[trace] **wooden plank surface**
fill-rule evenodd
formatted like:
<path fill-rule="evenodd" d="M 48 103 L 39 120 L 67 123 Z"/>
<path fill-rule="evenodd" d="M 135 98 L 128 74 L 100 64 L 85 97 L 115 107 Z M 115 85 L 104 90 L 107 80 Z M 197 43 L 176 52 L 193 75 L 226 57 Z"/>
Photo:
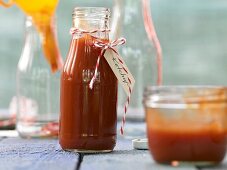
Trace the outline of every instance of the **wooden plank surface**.
<path fill-rule="evenodd" d="M 87 154 L 83 156 L 83 160 L 81 166 L 81 170 L 91 170 L 89 169 L 96 170 L 135 170 L 173 170 L 177 169 L 186 170 L 196 170 L 196 168 L 192 166 L 190 167 L 177 167 L 179 168 L 156 164 L 151 157 L 151 156 L 148 150 L 136 150 L 132 148 L 131 140 L 126 139 L 122 138 L 119 138 L 118 141 L 117 145 L 115 149 L 112 153 L 100 154 L 90 154 L 92 155 Z"/>
<path fill-rule="evenodd" d="M 122 170 L 163 170 L 227 170 L 227 157 L 221 165 L 215 167 L 203 168 L 191 166 L 186 166 L 174 167 L 162 165 L 155 163 L 152 158 L 148 150 L 136 150 L 132 148 L 131 139 L 127 139 L 122 137 L 118 137 L 117 145 L 112 153 L 100 154 L 87 154 L 80 156 L 76 153 L 66 152 L 61 149 L 58 143 L 58 139 L 22 139 L 18 137 L 8 137 L 0 137 L 0 170 L 40 170 L 44 169 L 51 170 L 77 170 L 81 158 L 83 158 L 80 166 L 80 170 Z"/>
<path fill-rule="evenodd" d="M 79 159 L 79 154 L 67 152 L 63 151 L 58 144 L 58 140 L 48 139 L 42 140 L 44 139 L 23 139 L 16 137 L 18 138 L 5 138 L 0 141 L 0 169 L 3 170 L 31 170 L 29 169 L 36 170 L 64 170 L 75 170 Z"/>
<path fill-rule="evenodd" d="M 83 160 L 81 164 L 81 170 L 116 170 L 114 169 L 121 170 L 154 170 L 227 170 L 227 156 L 221 165 L 217 166 L 209 167 L 196 167 L 192 165 L 184 165 L 177 167 L 173 167 L 166 165 L 162 165 L 155 163 L 150 154 L 149 151 L 141 150 L 136 150 L 132 148 L 131 140 L 122 138 L 119 138 L 118 141 L 117 145 L 115 149 L 112 153 L 102 154 L 87 154 L 83 156 Z"/>

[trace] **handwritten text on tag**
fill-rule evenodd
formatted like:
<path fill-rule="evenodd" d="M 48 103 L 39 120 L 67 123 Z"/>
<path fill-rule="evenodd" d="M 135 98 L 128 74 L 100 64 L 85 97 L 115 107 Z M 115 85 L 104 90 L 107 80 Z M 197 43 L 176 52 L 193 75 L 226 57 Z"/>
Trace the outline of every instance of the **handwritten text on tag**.
<path fill-rule="evenodd" d="M 132 90 L 135 83 L 135 80 L 130 72 L 128 68 L 123 60 L 123 58 L 119 55 L 116 54 L 113 50 L 109 49 L 107 49 L 104 55 L 105 58 L 115 75 L 122 86 L 127 95 L 130 96 L 131 92 L 130 93 L 130 89 Z"/>

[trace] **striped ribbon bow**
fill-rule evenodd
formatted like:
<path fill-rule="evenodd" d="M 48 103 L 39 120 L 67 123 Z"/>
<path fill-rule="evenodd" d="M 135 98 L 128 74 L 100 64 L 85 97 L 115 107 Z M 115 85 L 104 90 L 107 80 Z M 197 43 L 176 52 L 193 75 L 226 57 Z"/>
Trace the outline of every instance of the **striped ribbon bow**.
<path fill-rule="evenodd" d="M 118 52 L 113 48 L 116 47 L 116 46 L 125 44 L 126 40 L 125 38 L 120 38 L 111 42 L 108 42 L 106 43 L 99 40 L 96 40 L 95 44 L 94 42 L 94 46 L 102 49 L 102 50 L 99 56 L 98 57 L 96 64 L 95 71 L 94 75 L 89 84 L 90 89 L 94 88 L 93 87 L 94 82 L 97 76 L 97 73 L 99 65 L 100 60 L 102 56 L 104 56 L 105 53 L 107 49 L 110 49 L 114 51 L 117 55 L 118 56 L 119 56 Z M 122 64 L 122 61 L 121 62 Z"/>

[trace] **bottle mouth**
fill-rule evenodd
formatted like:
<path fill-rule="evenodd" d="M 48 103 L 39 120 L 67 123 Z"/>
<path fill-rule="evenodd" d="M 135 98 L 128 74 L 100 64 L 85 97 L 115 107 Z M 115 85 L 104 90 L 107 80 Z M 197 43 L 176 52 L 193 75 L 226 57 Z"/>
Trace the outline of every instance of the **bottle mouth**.
<path fill-rule="evenodd" d="M 74 8 L 72 16 L 74 20 L 76 18 L 87 19 L 109 19 L 110 17 L 110 10 L 109 8 L 101 7 L 77 7 L 75 8 Z"/>

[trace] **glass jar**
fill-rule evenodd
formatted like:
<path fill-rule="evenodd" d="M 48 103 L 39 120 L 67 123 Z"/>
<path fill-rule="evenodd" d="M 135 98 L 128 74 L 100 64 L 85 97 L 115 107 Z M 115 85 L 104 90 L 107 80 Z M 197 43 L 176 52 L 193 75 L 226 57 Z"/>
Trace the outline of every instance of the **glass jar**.
<path fill-rule="evenodd" d="M 116 113 L 117 101 L 117 94 L 118 84 L 117 79 L 104 57 L 101 57 L 96 78 L 94 84 L 93 89 L 89 89 L 89 84 L 94 74 L 95 69 L 98 57 L 100 54 L 102 49 L 94 46 L 95 42 L 100 41 L 104 43 L 109 41 L 109 35 L 108 31 L 103 32 L 99 31 L 95 33 L 83 33 L 85 34 L 78 33 L 74 34 L 69 50 L 68 54 L 61 77 L 60 113 L 61 111 L 60 122 L 60 129 L 59 138 L 61 147 L 65 150 L 69 150 L 79 152 L 108 152 L 112 151 L 116 143 L 116 133 L 117 117 Z M 96 30 L 109 30 L 109 24 L 110 10 L 106 8 L 90 7 L 83 7 L 81 8 L 75 8 L 73 14 L 73 27 L 79 29 L 89 31 Z"/>
<path fill-rule="evenodd" d="M 170 164 L 176 166 L 182 163 L 191 163 L 200 166 L 211 165 L 219 163 L 225 158 L 227 142 L 226 136 L 227 128 L 227 87 L 209 86 L 165 86 L 163 87 L 149 87 L 145 90 L 144 97 L 144 104 L 146 113 L 147 131 L 149 146 L 152 156 L 157 162 Z"/>
<path fill-rule="evenodd" d="M 26 30 L 25 44 L 18 64 L 17 73 L 17 98 L 18 112 L 17 125 L 17 130 L 22 137 L 56 137 L 58 134 L 59 106 L 60 86 L 60 72 L 53 74 L 50 67 L 45 59 L 45 55 L 42 48 L 42 43 L 41 41 L 44 35 L 40 36 L 35 26 L 31 17 L 27 17 L 25 24 Z"/>

